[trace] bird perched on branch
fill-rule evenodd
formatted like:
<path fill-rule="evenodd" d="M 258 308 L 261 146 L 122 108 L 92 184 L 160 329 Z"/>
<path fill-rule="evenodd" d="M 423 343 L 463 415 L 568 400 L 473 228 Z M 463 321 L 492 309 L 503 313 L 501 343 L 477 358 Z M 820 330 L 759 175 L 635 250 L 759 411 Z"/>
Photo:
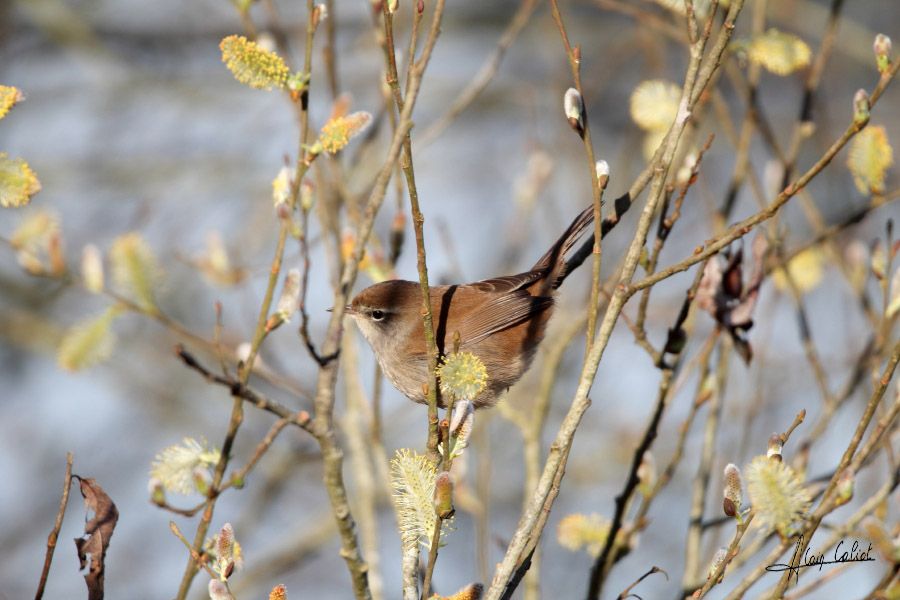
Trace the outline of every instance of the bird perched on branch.
<path fill-rule="evenodd" d="M 592 223 L 594 215 L 592 206 L 581 212 L 545 254 L 526 272 L 464 284 L 430 287 L 430 299 L 437 347 L 441 356 L 455 349 L 472 353 L 482 361 L 487 371 L 487 384 L 472 401 L 476 408 L 493 406 L 503 392 L 518 381 L 529 367 L 552 314 L 555 292 L 574 268 L 583 261 L 584 255 L 566 261 L 567 254 Z M 392 280 L 373 285 L 361 291 L 344 310 L 354 320 L 372 348 L 385 375 L 396 388 L 413 401 L 426 403 L 425 385 L 430 379 L 422 313 L 422 294 L 420 284 L 412 281 Z"/>

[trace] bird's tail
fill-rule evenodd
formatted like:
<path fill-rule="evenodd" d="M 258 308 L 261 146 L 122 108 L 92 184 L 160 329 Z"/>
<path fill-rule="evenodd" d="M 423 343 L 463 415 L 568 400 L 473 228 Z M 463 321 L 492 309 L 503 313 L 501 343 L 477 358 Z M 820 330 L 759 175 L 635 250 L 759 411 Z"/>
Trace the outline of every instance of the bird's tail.
<path fill-rule="evenodd" d="M 558 289 L 573 268 L 568 268 L 565 258 L 567 254 L 593 222 L 594 218 L 593 204 L 584 210 L 578 215 L 561 236 L 537 262 L 531 270 L 543 270 L 548 269 L 550 273 L 547 279 L 551 289 Z"/>

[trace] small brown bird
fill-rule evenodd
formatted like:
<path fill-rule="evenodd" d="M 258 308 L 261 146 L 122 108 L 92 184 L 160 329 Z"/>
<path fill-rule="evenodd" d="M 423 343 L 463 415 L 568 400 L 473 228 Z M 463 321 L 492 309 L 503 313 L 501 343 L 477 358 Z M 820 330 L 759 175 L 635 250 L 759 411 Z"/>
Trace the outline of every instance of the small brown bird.
<path fill-rule="evenodd" d="M 437 347 L 441 355 L 452 350 L 458 334 L 459 350 L 471 352 L 483 361 L 488 374 L 487 387 L 472 401 L 476 408 L 493 406 L 503 392 L 518 381 L 530 365 L 552 312 L 554 292 L 580 261 L 566 261 L 565 256 L 593 221 L 593 206 L 580 213 L 562 235 L 529 271 L 515 275 L 494 278 L 467 284 L 435 286 L 429 289 Z M 424 404 L 426 399 L 423 387 L 429 380 L 427 369 L 428 361 L 421 310 L 422 298 L 419 282 L 392 280 L 373 285 L 360 292 L 346 308 L 371 346 L 384 373 L 396 388 L 413 401 Z"/>

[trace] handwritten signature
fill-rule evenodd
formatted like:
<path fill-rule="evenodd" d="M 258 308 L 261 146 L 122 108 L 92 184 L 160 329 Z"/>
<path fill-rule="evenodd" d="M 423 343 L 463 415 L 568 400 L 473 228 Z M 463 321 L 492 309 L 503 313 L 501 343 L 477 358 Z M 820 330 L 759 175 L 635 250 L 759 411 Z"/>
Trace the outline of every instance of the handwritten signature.
<path fill-rule="evenodd" d="M 799 578 L 799 571 L 804 568 L 818 566 L 820 572 L 823 566 L 828 565 L 857 562 L 869 562 L 877 560 L 871 556 L 873 548 L 871 542 L 864 551 L 859 541 L 855 540 L 849 545 L 845 545 L 845 541 L 841 540 L 835 547 L 833 556 L 835 560 L 826 560 L 825 554 L 816 554 L 808 547 L 803 551 L 804 539 L 801 535 L 797 540 L 794 552 L 788 564 L 777 563 L 767 566 L 765 571 L 775 572 L 789 571 L 789 576 L 793 575 L 798 582 Z"/>

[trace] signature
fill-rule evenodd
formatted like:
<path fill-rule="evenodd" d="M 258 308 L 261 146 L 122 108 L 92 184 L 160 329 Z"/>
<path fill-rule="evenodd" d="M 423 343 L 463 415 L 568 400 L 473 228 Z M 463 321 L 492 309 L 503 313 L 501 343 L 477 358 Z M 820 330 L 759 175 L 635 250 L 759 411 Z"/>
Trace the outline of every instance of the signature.
<path fill-rule="evenodd" d="M 820 572 L 823 566 L 828 565 L 856 562 L 869 562 L 877 560 L 872 555 L 873 548 L 871 542 L 864 551 L 859 541 L 855 540 L 848 546 L 843 539 L 835 546 L 833 560 L 826 560 L 826 554 L 816 554 L 808 547 L 803 551 L 804 539 L 801 535 L 797 540 L 791 560 L 786 564 L 778 563 L 767 566 L 765 571 L 775 572 L 789 571 L 789 576 L 793 575 L 798 582 L 799 578 L 799 571 L 804 568 L 818 566 Z"/>

